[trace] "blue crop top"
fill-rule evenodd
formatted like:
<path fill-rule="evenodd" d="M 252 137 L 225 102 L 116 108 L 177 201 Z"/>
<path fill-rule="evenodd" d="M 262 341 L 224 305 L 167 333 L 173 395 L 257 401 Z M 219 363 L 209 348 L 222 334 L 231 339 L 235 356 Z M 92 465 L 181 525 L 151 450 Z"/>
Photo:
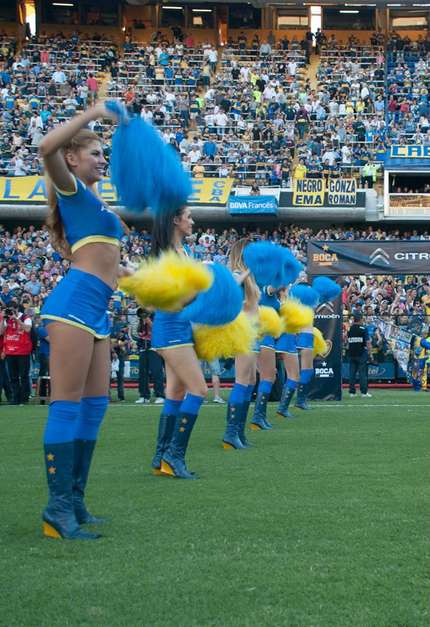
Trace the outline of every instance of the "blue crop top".
<path fill-rule="evenodd" d="M 125 233 L 119 217 L 106 206 L 99 198 L 78 179 L 74 177 L 76 185 L 76 192 L 66 192 L 56 189 L 59 209 L 64 227 L 65 237 L 73 252 L 89 243 L 108 243 L 120 247 L 120 239 Z"/>

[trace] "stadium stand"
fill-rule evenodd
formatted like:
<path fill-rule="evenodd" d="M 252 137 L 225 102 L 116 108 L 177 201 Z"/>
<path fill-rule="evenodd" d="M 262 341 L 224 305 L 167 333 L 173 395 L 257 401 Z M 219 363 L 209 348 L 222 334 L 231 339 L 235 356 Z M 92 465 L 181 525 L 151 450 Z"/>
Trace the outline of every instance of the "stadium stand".
<path fill-rule="evenodd" d="M 137 19 L 124 32 L 68 26 L 62 33 L 53 25 L 35 36 L 15 37 L 3 31 L 0 35 L 0 176 L 44 175 L 37 148 L 44 134 L 100 97 L 122 97 L 130 111 L 152 123 L 181 156 L 184 166 L 196 178 L 233 178 L 238 189 L 252 189 L 258 195 L 267 185 L 289 191 L 295 178 L 354 177 L 364 189 L 375 188 L 383 197 L 384 156 L 388 147 L 399 144 L 429 145 L 429 38 L 391 32 L 318 32 L 316 38 L 303 30 L 283 31 L 230 29 L 223 46 L 216 46 L 216 31 L 161 27 L 152 34 Z M 70 265 L 51 248 L 46 229 L 36 226 L 3 226 L 0 231 L 0 305 L 18 301 L 37 317 L 43 300 Z M 191 245 L 197 258 L 225 262 L 231 245 L 239 236 L 268 239 L 288 245 L 304 262 L 308 239 L 430 239 L 428 231 L 406 227 L 400 231 L 387 225 L 371 227 L 308 227 L 279 225 L 277 229 L 247 225 L 246 229 L 199 229 Z M 343 299 L 345 321 L 356 311 L 362 311 L 370 320 L 376 315 L 398 321 L 414 319 L 427 320 L 430 289 L 427 277 L 371 277 L 362 281 L 345 276 Z M 122 249 L 124 261 L 136 262 L 151 251 L 149 231 L 134 226 Z M 115 330 L 135 323 L 136 304 L 117 291 L 110 305 Z M 427 194 L 430 188 L 416 179 L 408 188 L 391 183 L 389 192 Z M 97 122 L 93 127 L 103 138 L 105 156 L 109 159 L 112 127 Z M 374 343 L 383 346 L 378 329 L 373 328 Z"/>

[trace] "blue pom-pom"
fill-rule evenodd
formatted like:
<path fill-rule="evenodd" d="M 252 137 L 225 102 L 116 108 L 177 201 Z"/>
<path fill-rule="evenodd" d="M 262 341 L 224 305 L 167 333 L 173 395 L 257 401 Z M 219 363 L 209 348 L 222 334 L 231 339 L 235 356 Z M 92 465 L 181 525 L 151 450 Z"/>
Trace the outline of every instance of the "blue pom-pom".
<path fill-rule="evenodd" d="M 252 272 L 257 283 L 260 287 L 267 285 L 277 288 L 287 285 L 296 280 L 302 269 L 302 265 L 287 248 L 267 242 L 257 242 L 248 244 L 245 248 L 243 254 L 245 264 Z"/>
<path fill-rule="evenodd" d="M 283 247 L 282 250 L 283 257 L 282 268 L 282 275 L 279 283 L 276 287 L 287 286 L 296 281 L 303 269 L 303 265 L 299 262 L 289 249 Z"/>
<path fill-rule="evenodd" d="M 312 287 L 304 284 L 299 284 L 294 286 L 289 292 L 289 296 L 298 300 L 304 305 L 306 305 L 312 308 L 316 307 L 320 301 L 320 297 L 318 292 Z"/>
<path fill-rule="evenodd" d="M 226 324 L 236 319 L 242 308 L 243 304 L 243 296 L 241 288 L 237 283 L 231 272 L 227 267 L 220 264 L 210 264 L 208 267 L 214 275 L 214 279 L 210 288 L 206 291 L 199 294 L 194 301 L 185 307 L 180 314 L 180 318 L 197 324 L 201 324 L 217 326 Z"/>
<path fill-rule="evenodd" d="M 186 204 L 188 197 L 192 191 L 191 179 L 183 168 L 179 157 L 172 147 L 165 144 L 156 130 L 149 124 L 139 117 L 133 117 L 127 123 L 124 119 L 117 128 L 112 138 L 111 173 L 111 179 L 116 189 L 120 200 L 128 210 L 142 212 L 147 208 L 151 208 L 154 213 L 173 212 Z"/>
<path fill-rule="evenodd" d="M 313 281 L 312 286 L 320 295 L 320 302 L 329 302 L 335 300 L 340 293 L 341 289 L 340 285 L 331 279 L 327 277 L 323 276 L 319 276 Z"/>
<path fill-rule="evenodd" d="M 117 116 L 120 123 L 124 123 L 128 121 L 129 118 L 127 110 L 125 106 L 121 101 L 117 100 L 107 100 L 104 104 L 105 108 L 109 111 L 113 113 Z"/>

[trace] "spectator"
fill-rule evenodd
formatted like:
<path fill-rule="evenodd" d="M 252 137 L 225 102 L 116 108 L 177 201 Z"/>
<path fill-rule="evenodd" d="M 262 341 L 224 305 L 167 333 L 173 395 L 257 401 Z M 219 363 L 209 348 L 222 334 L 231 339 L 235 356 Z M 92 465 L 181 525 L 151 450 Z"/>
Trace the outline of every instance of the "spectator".
<path fill-rule="evenodd" d="M 4 311 L 3 319 L 0 325 L 0 335 L 3 335 L 4 340 L 3 348 L 6 359 L 7 369 L 9 374 L 12 393 L 12 403 L 16 405 L 22 405 L 28 402 L 30 394 L 30 384 L 29 380 L 30 372 L 30 359 L 33 348 L 33 344 L 31 335 L 32 321 L 29 315 L 24 313 L 24 308 L 21 306 L 8 306 Z"/>
<path fill-rule="evenodd" d="M 162 404 L 164 400 L 163 371 L 163 361 L 159 354 L 151 349 L 152 325 L 152 316 L 140 307 L 137 311 L 138 318 L 137 337 L 137 346 L 139 353 L 139 397 L 136 403 L 141 404 L 150 403 L 150 391 L 149 384 L 151 379 L 154 387 L 155 399 L 155 404 Z"/>

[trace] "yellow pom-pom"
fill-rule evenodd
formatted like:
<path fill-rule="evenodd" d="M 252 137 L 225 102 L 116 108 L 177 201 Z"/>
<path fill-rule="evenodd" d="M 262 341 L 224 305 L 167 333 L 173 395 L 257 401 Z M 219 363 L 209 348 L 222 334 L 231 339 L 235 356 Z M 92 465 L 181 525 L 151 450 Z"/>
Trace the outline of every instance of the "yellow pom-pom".
<path fill-rule="evenodd" d="M 216 326 L 200 325 L 194 325 L 193 332 L 196 352 L 199 358 L 209 361 L 219 358 L 225 358 L 234 357 L 238 355 L 250 353 L 257 337 L 257 326 L 253 320 L 242 311 L 235 320 L 225 325 Z"/>
<path fill-rule="evenodd" d="M 313 330 L 314 340 L 313 349 L 313 353 L 314 357 L 318 355 L 324 356 L 328 348 L 327 343 L 323 336 L 321 332 L 318 328 L 314 327 Z"/>
<path fill-rule="evenodd" d="M 275 309 L 271 307 L 263 306 L 259 306 L 259 328 L 258 333 L 259 339 L 267 335 L 277 338 L 281 335 L 283 328 L 282 321 Z"/>
<path fill-rule="evenodd" d="M 302 329 L 312 326 L 313 322 L 313 309 L 304 305 L 295 299 L 288 299 L 281 305 L 280 314 L 284 322 L 285 332 L 294 334 L 297 333 Z"/>
<path fill-rule="evenodd" d="M 136 272 L 132 275 L 121 278 L 118 282 L 120 289 L 133 296 L 144 307 L 154 308 L 166 311 L 178 311 L 199 292 L 209 289 L 213 280 L 213 276 L 207 266 L 188 257 L 178 255 L 174 252 L 167 252 L 157 259 L 153 258 L 144 261 Z"/>

